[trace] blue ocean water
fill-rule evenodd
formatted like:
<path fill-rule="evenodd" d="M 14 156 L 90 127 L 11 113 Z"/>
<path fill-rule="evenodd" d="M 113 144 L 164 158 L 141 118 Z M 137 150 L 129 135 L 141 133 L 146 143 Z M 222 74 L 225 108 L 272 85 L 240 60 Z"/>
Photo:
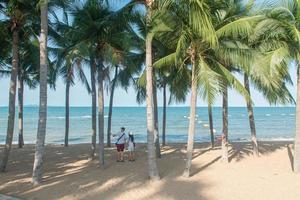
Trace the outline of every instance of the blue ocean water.
<path fill-rule="evenodd" d="M 295 107 L 256 107 L 254 109 L 257 134 L 259 140 L 293 140 L 295 125 Z M 146 107 L 116 107 L 113 109 L 112 128 L 112 132 L 117 132 L 121 126 L 125 126 L 127 131 L 133 131 L 135 138 L 138 142 L 146 142 Z M 70 143 L 89 143 L 91 140 L 91 107 L 70 107 L 70 130 L 69 139 Z M 169 107 L 167 110 L 167 123 L 166 136 L 167 142 L 187 142 L 189 107 Z M 248 141 L 250 138 L 250 130 L 246 107 L 231 107 L 229 110 L 229 140 L 234 141 Z M 46 143 L 51 143 L 62 144 L 64 141 L 64 107 L 48 107 L 48 114 Z M 35 143 L 37 129 L 38 115 L 38 107 L 24 107 L 24 135 L 25 143 Z M 210 141 L 207 108 L 205 107 L 199 107 L 197 110 L 197 122 L 195 139 L 197 142 Z M 8 107 L 0 107 L 0 144 L 5 143 L 6 133 Z M 222 126 L 222 107 L 213 107 L 214 127 L 217 136 L 221 134 Z M 162 108 L 159 108 L 159 125 L 161 134 L 162 116 Z M 17 130 L 18 124 L 16 119 L 14 138 L 14 142 L 18 141 Z M 107 124 L 107 117 L 108 109 L 105 107 L 105 124 Z"/>

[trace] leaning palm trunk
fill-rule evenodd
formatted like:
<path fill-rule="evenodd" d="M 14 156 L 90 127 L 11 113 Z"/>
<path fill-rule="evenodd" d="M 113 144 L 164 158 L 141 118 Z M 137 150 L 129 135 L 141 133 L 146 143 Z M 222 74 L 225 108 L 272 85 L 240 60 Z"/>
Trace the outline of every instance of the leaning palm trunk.
<path fill-rule="evenodd" d="M 19 71 L 18 76 L 18 115 L 19 121 L 18 125 L 19 131 L 18 136 L 18 144 L 19 148 L 22 148 L 24 144 L 23 133 L 23 102 L 24 84 L 22 74 L 22 72 L 19 68 L 18 73 Z"/>
<path fill-rule="evenodd" d="M 157 158 L 161 158 L 161 154 L 159 138 L 159 134 L 158 117 L 158 113 L 157 96 L 157 89 L 155 85 L 153 87 L 153 95 L 154 111 L 154 133 L 155 137 L 154 135 L 155 144 L 156 156 Z"/>
<path fill-rule="evenodd" d="M 47 45 L 48 23 L 48 4 L 46 0 L 41 3 L 41 23 L 40 46 L 40 95 L 39 116 L 38 127 L 36 145 L 34 162 L 32 180 L 33 184 L 36 185 L 40 184 L 42 179 L 43 158 L 44 154 L 44 147 L 46 131 L 47 109 Z"/>
<path fill-rule="evenodd" d="M 98 74 L 98 121 L 99 143 L 99 162 L 101 167 L 104 167 L 104 92 L 103 88 L 104 76 L 102 69 L 99 69 Z"/>
<path fill-rule="evenodd" d="M 155 135 L 154 130 L 154 120 L 153 99 L 153 83 L 152 50 L 152 38 L 149 32 L 146 36 L 146 62 L 145 60 L 146 68 L 146 93 L 147 115 L 147 147 L 148 153 L 147 151 L 148 157 L 148 173 L 150 180 L 159 180 L 160 178 L 157 167 L 155 151 L 154 140 Z M 150 0 L 151 1 L 146 1 L 147 3 L 147 26 L 148 28 L 150 23 L 151 17 L 151 7 L 152 1 Z"/>
<path fill-rule="evenodd" d="M 96 120 L 96 112 L 97 114 L 96 108 L 97 110 L 96 103 L 96 82 L 95 77 L 96 67 L 94 63 L 93 57 L 91 56 L 90 60 L 90 64 L 91 80 L 92 98 L 92 137 L 91 154 L 91 159 L 94 159 L 95 155 L 96 145 L 96 125 L 97 127 Z"/>
<path fill-rule="evenodd" d="M 162 135 L 162 146 L 165 146 L 166 144 L 166 105 L 167 107 L 166 98 L 166 84 L 164 84 L 163 87 L 163 120 Z"/>
<path fill-rule="evenodd" d="M 64 146 L 66 147 L 68 146 L 69 132 L 69 100 L 70 84 L 70 80 L 67 80 L 66 87 L 66 91 L 65 108 L 65 142 Z"/>
<path fill-rule="evenodd" d="M 247 106 L 249 121 L 251 133 L 251 138 L 253 149 L 253 155 L 257 157 L 259 156 L 258 141 L 257 143 L 256 132 L 254 117 L 254 114 L 252 105 L 250 101 L 247 101 Z M 250 96 L 249 78 L 245 73 L 244 75 L 244 84 L 246 89 Z"/>
<path fill-rule="evenodd" d="M 295 174 L 296 173 L 300 173 L 300 63 L 298 63 L 297 80 L 297 92 L 296 117 L 296 131 L 294 143 L 294 161 L 293 166 Z"/>
<path fill-rule="evenodd" d="M 222 140 L 222 161 L 226 163 L 228 163 L 228 90 L 227 85 L 223 92 L 223 110 L 222 114 L 223 120 Z"/>
<path fill-rule="evenodd" d="M 109 108 L 108 119 L 107 136 L 107 146 L 110 147 L 111 147 L 111 127 L 113 106 L 113 102 L 115 86 L 118 73 L 118 66 L 116 66 L 115 73 L 115 75 L 112 83 L 110 97 Z"/>
<path fill-rule="evenodd" d="M 213 122 L 213 118 L 212 109 L 211 105 L 208 105 L 208 110 L 209 120 L 210 130 L 211 144 L 211 148 L 214 148 L 214 133 Z"/>
<path fill-rule="evenodd" d="M 5 171 L 8 162 L 9 154 L 11 150 L 11 145 L 12 145 L 14 129 L 15 111 L 15 104 L 16 92 L 17 78 L 19 63 L 19 35 L 18 30 L 16 27 L 13 31 L 13 53 L 12 66 L 10 82 L 9 97 L 9 104 L 7 128 L 6 145 L 5 143 L 2 161 L 0 165 L 0 171 Z"/>
<path fill-rule="evenodd" d="M 195 117 L 196 113 L 197 95 L 197 82 L 195 65 L 195 61 L 192 61 L 192 75 L 191 94 L 190 111 L 189 128 L 188 135 L 187 154 L 186 166 L 184 171 L 183 174 L 184 177 L 189 177 L 190 175 L 191 165 L 193 153 L 194 140 L 195 130 Z"/>

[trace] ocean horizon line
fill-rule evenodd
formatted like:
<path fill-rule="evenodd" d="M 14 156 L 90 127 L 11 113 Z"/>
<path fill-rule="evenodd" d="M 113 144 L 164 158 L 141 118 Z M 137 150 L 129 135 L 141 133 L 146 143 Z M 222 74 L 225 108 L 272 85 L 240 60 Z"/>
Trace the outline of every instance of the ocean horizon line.
<path fill-rule="evenodd" d="M 295 106 L 252 106 L 255 108 L 295 108 Z M 128 106 L 113 106 L 113 108 L 146 108 L 146 106 L 135 106 L 132 105 Z M 49 105 L 46 107 L 51 108 L 63 108 L 66 106 L 60 105 Z M 93 106 L 80 106 L 74 105 L 76 106 L 68 106 L 71 108 L 90 108 Z M 167 108 L 188 108 L 191 106 L 167 106 Z M 227 106 L 230 108 L 247 108 L 247 106 Z M 39 107 L 39 105 L 23 105 L 23 107 Z M 197 108 L 206 108 L 209 106 L 197 106 Z M 0 108 L 6 108 L 9 106 L 1 105 L 0 104 Z M 212 106 L 215 108 L 222 108 L 222 106 Z M 104 108 L 109 108 L 109 106 L 104 106 Z M 163 106 L 158 106 L 158 108 L 163 108 Z M 16 108 L 19 106 L 15 106 Z"/>

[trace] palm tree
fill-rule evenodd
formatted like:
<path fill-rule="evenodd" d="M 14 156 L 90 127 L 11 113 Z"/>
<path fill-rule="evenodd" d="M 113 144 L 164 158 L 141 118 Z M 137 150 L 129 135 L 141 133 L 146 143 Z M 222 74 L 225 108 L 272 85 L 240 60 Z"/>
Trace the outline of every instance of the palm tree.
<path fill-rule="evenodd" d="M 270 68 L 276 66 L 281 68 L 280 72 L 277 71 L 277 76 L 273 76 L 273 78 L 282 79 L 281 73 L 287 72 L 287 63 L 292 60 L 297 63 L 297 88 L 296 111 L 296 128 L 294 144 L 294 152 L 293 167 L 295 174 L 300 172 L 300 116 L 300 81 L 299 49 L 299 43 L 300 39 L 298 38 L 300 27 L 299 13 L 300 3 L 295 0 L 288 1 L 282 0 L 283 1 L 274 2 L 266 8 L 262 10 L 269 18 L 265 19 L 261 24 L 265 24 L 267 23 L 272 25 L 273 29 L 271 29 L 269 35 L 276 37 L 276 40 L 270 41 L 271 45 L 277 47 L 268 55 L 279 57 L 280 63 L 276 65 L 272 64 Z M 278 95 L 280 91 L 283 96 L 289 97 L 289 95 L 285 95 L 287 92 L 284 84 L 279 84 L 283 82 L 278 81 L 279 90 L 276 86 L 275 88 Z M 266 93 L 273 101 L 274 95 L 267 90 Z M 271 49 L 263 42 L 263 49 Z"/>
<path fill-rule="evenodd" d="M 154 129 L 155 139 L 154 137 L 155 142 L 155 146 L 156 156 L 157 158 L 161 158 L 160 144 L 159 139 L 159 132 L 158 115 L 158 111 L 157 94 L 157 85 L 155 84 L 153 86 L 153 99 L 154 117 Z M 154 79 L 155 79 L 154 83 L 155 83 L 157 82 L 155 74 L 155 70 L 153 68 Z"/>
<path fill-rule="evenodd" d="M 111 147 L 111 125 L 112 119 L 113 103 L 114 93 L 117 80 L 118 76 L 118 67 L 116 64 L 115 69 L 114 78 L 113 78 L 110 92 L 109 109 L 108 116 L 108 120 L 107 137 L 107 146 L 110 147 Z"/>
<path fill-rule="evenodd" d="M 92 140 L 91 155 L 91 159 L 94 159 L 96 147 L 96 126 L 97 128 L 96 119 L 96 109 L 97 105 L 96 100 L 96 82 L 95 78 L 96 74 L 96 66 L 94 60 L 93 54 L 94 53 L 90 52 L 90 73 L 91 79 L 92 103 Z"/>
<path fill-rule="evenodd" d="M 208 109 L 209 123 L 210 129 L 211 143 L 211 147 L 213 150 L 214 146 L 214 133 L 213 118 L 212 107 L 209 103 L 208 105 Z"/>
<path fill-rule="evenodd" d="M 24 92 L 24 85 L 26 85 L 31 89 L 37 88 L 38 82 L 39 64 L 39 60 L 37 59 L 39 55 L 38 43 L 38 39 L 33 37 L 35 39 L 30 39 L 25 36 L 26 34 L 22 33 L 22 40 L 20 46 L 20 54 L 19 56 L 20 58 L 18 74 L 18 108 L 19 116 L 18 114 L 19 125 L 18 123 L 19 133 L 18 144 L 19 148 L 22 148 L 24 144 L 23 133 L 23 112 Z M 32 35 L 29 36 L 32 37 Z M 30 31 L 32 30 L 31 28 Z"/>
<path fill-rule="evenodd" d="M 251 133 L 251 139 L 253 147 L 253 152 L 256 157 L 259 156 L 259 152 L 257 140 L 256 135 L 256 131 L 254 117 L 253 109 L 252 104 L 251 102 L 247 101 L 247 106 L 249 121 Z M 251 95 L 250 92 L 249 79 L 247 75 L 248 74 L 244 74 L 244 85 L 249 94 L 250 95 Z"/>
<path fill-rule="evenodd" d="M 99 126 L 98 130 L 99 142 L 99 155 L 100 165 L 104 167 L 104 81 L 108 77 L 111 65 L 111 52 L 121 50 L 124 43 L 126 43 L 128 22 L 129 16 L 128 9 L 127 7 L 114 11 L 106 4 L 98 0 L 90 0 L 85 2 L 82 7 L 75 7 L 73 11 L 74 19 L 74 27 L 77 36 L 76 40 L 82 43 L 87 43 L 93 54 L 90 55 L 93 60 L 89 62 L 96 67 L 98 90 L 98 120 Z M 92 91 L 93 89 L 93 83 L 92 85 Z"/>
<path fill-rule="evenodd" d="M 222 134 L 222 156 L 221 158 L 223 162 L 228 163 L 228 89 L 226 85 L 222 93 L 223 93 L 223 97 L 222 112 L 223 125 Z M 225 84 L 227 85 L 226 82 Z"/>
<path fill-rule="evenodd" d="M 38 185 L 41 183 L 42 177 L 43 160 L 44 152 L 44 147 L 46 131 L 47 109 L 47 47 L 48 25 L 48 3 L 49 2 L 45 1 L 40 2 L 41 20 L 40 46 L 40 97 L 39 114 L 39 118 L 37 136 L 35 156 L 33 169 L 32 182 L 34 185 Z"/>
<path fill-rule="evenodd" d="M 89 84 L 81 64 L 85 61 L 85 57 L 87 53 L 86 51 L 86 47 L 83 47 L 83 45 L 76 45 L 76 41 L 72 41 L 74 32 L 72 28 L 72 24 L 70 24 L 68 14 L 65 10 L 63 13 L 64 16 L 62 22 L 55 14 L 55 29 L 56 33 L 52 34 L 57 46 L 57 47 L 51 51 L 54 51 L 56 56 L 57 56 L 56 61 L 56 68 L 60 69 L 60 73 L 64 80 L 66 84 L 65 113 L 65 141 L 64 146 L 66 147 L 68 146 L 69 132 L 69 99 L 70 87 L 76 83 L 74 81 L 76 73 L 80 80 L 85 86 L 89 94 L 91 91 Z"/>
<path fill-rule="evenodd" d="M 180 66 L 186 66 L 188 69 L 190 65 L 192 69 L 192 85 L 190 121 L 188 142 L 187 161 L 185 170 L 183 175 L 187 177 L 190 175 L 190 171 L 192 156 L 195 121 L 196 100 L 198 92 L 203 98 L 207 100 L 209 104 L 212 104 L 219 91 L 225 91 L 228 86 L 232 87 L 248 98 L 250 97 L 242 85 L 230 72 L 226 66 L 232 62 L 232 57 L 236 58 L 236 56 L 231 56 L 232 52 L 236 51 L 239 52 L 239 46 L 235 45 L 234 50 L 229 49 L 234 45 L 230 45 L 226 42 L 218 42 L 218 38 L 225 38 L 233 35 L 240 30 L 235 23 L 230 23 L 226 24 L 222 23 L 218 23 L 219 18 L 217 18 L 218 8 L 224 9 L 223 5 L 216 2 L 206 1 L 208 2 L 202 2 L 202 6 L 199 6 L 199 2 L 189 2 L 186 4 L 183 3 L 178 6 L 176 13 L 178 17 L 174 21 L 180 21 L 183 25 L 174 29 L 179 32 L 170 34 L 166 39 L 173 42 L 176 41 L 177 45 L 176 52 L 167 56 L 159 61 L 161 64 L 172 63 L 179 63 Z M 224 59 L 219 52 L 220 47 L 222 50 L 227 49 L 226 53 L 228 54 Z M 200 29 L 199 31 L 198 27 L 206 27 L 206 29 Z M 204 8 L 211 8 L 209 13 L 208 9 L 201 10 Z M 197 20 L 192 19 L 197 15 Z M 246 27 L 240 27 L 244 30 Z M 199 18 L 204 19 L 199 21 Z M 216 33 L 214 27 L 216 27 Z"/>
<path fill-rule="evenodd" d="M 151 24 L 152 15 L 153 9 L 152 5 L 154 2 L 153 0 L 149 0 L 145 2 L 147 11 L 146 18 L 146 31 L 147 29 L 145 45 L 146 47 L 146 59 L 145 63 L 146 67 L 146 93 L 147 115 L 147 139 L 148 161 L 148 168 L 149 178 L 152 180 L 159 180 L 160 178 L 157 167 L 156 160 L 154 144 L 155 134 L 155 127 L 154 120 L 155 120 L 153 104 L 153 79 L 152 56 L 152 37 L 153 37 L 149 32 L 149 28 Z"/>
<path fill-rule="evenodd" d="M 11 24 L 10 28 L 12 32 L 12 65 L 10 82 L 9 97 L 9 109 L 7 127 L 7 132 L 6 143 L 4 147 L 4 151 L 2 160 L 0 164 L 0 171 L 5 171 L 8 160 L 13 138 L 14 129 L 15 109 L 15 101 L 16 93 L 17 79 L 19 63 L 19 30 L 22 25 L 24 16 L 22 12 L 23 12 L 22 7 L 22 3 L 16 2 L 10 2 L 4 1 L 3 3 L 7 3 L 6 8 L 7 12 L 5 13 L 9 18 Z"/>

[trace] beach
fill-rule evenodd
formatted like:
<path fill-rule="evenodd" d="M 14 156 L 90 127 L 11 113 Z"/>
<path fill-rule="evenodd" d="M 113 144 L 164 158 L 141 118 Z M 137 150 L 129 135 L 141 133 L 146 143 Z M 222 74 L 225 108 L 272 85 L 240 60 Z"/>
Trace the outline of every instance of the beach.
<path fill-rule="evenodd" d="M 185 164 L 185 144 L 172 143 L 162 149 L 162 158 L 157 160 L 161 181 L 150 182 L 147 177 L 147 163 L 146 144 L 137 144 L 137 158 L 135 162 L 129 162 L 119 163 L 115 161 L 115 148 L 106 148 L 105 153 L 106 164 L 104 169 L 99 167 L 97 157 L 94 161 L 89 161 L 89 154 L 90 144 L 74 144 L 66 148 L 60 145 L 46 145 L 45 154 L 43 184 L 37 187 L 31 185 L 31 178 L 34 153 L 34 145 L 27 145 L 22 149 L 13 146 L 9 163 L 5 173 L 0 173 L 0 193 L 25 199 L 62 200 L 89 200 L 120 199 L 124 200 L 151 199 L 162 199 L 170 200 L 174 199 L 229 200 L 254 200 L 278 200 L 295 200 L 300 198 L 300 176 L 292 172 L 293 146 L 291 142 L 284 141 L 260 142 L 260 158 L 254 158 L 251 153 L 251 144 L 247 142 L 232 142 L 229 151 L 229 163 L 225 164 L 220 161 L 221 150 L 219 146 L 212 150 L 209 143 L 196 143 L 192 164 L 192 176 L 188 178 L 181 177 Z"/>

